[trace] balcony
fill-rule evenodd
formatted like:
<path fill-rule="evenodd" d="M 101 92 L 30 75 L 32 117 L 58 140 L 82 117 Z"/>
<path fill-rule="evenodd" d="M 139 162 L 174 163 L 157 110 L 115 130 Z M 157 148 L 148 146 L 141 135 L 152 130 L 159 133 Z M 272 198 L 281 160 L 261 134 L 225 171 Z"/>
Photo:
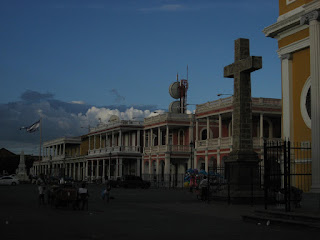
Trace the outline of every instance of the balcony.
<path fill-rule="evenodd" d="M 170 153 L 174 152 L 175 153 L 190 153 L 191 150 L 189 145 L 161 145 L 159 146 L 145 147 L 144 149 L 144 153 L 147 154 L 154 154 L 170 152 Z"/>
<path fill-rule="evenodd" d="M 112 123 L 105 124 L 101 124 L 96 127 L 92 128 L 90 128 L 90 133 L 95 132 L 101 131 L 109 128 L 118 127 L 125 125 L 126 126 L 142 126 L 143 122 L 142 121 L 126 120 L 120 120 L 120 121 Z"/>
<path fill-rule="evenodd" d="M 144 119 L 144 126 L 147 126 L 164 122 L 172 121 L 176 121 L 180 122 L 185 121 L 189 121 L 192 119 L 193 115 L 194 114 L 190 114 L 172 113 L 164 113 L 166 114 L 162 114 L 155 116 L 149 117 Z"/>
<path fill-rule="evenodd" d="M 97 149 L 90 150 L 88 151 L 88 155 L 97 155 L 111 153 L 109 152 L 116 153 L 120 153 L 118 152 L 125 153 L 140 153 L 141 147 L 139 146 L 116 146 L 112 147 L 109 147 Z"/>
<path fill-rule="evenodd" d="M 226 137 L 222 138 L 217 138 L 205 140 L 202 140 L 196 141 L 197 150 L 205 150 L 205 148 L 212 149 L 221 149 L 232 148 L 232 137 Z M 258 149 L 256 148 L 261 148 L 263 147 L 263 143 L 264 139 L 265 138 L 253 137 L 253 148 Z M 271 138 L 267 139 L 270 140 L 277 141 L 282 139 L 276 138 Z"/>

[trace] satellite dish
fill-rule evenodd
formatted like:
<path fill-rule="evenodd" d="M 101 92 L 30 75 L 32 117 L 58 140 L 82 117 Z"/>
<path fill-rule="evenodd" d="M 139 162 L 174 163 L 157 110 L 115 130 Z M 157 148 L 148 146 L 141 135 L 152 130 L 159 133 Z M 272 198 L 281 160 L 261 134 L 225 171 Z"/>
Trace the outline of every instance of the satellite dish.
<path fill-rule="evenodd" d="M 182 112 L 179 110 L 181 109 L 180 106 L 180 101 L 173 101 L 175 102 L 171 102 L 169 106 L 169 112 L 172 113 L 178 113 Z"/>
<path fill-rule="evenodd" d="M 169 92 L 170 96 L 174 98 L 174 99 L 178 99 L 180 98 L 180 94 L 179 87 L 180 89 L 180 84 L 179 82 L 175 82 L 171 84 L 169 88 Z"/>
<path fill-rule="evenodd" d="M 120 120 L 120 118 L 116 115 L 112 115 L 109 120 L 109 122 L 119 122 Z"/>

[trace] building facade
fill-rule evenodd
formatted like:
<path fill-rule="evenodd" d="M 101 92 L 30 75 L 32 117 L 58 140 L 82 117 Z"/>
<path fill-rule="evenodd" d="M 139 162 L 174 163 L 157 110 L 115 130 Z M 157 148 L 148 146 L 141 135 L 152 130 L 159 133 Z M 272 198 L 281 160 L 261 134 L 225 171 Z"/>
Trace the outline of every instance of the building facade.
<path fill-rule="evenodd" d="M 282 139 L 289 139 L 293 142 L 299 143 L 303 147 L 308 147 L 312 146 L 312 187 L 315 192 L 320 192 L 320 106 L 319 108 L 320 97 L 320 0 L 279 0 L 279 16 L 276 23 L 265 28 L 264 32 L 266 36 L 277 39 L 278 43 L 278 54 L 281 60 L 282 98 Z M 311 158 L 307 159 L 297 159 L 297 160 L 311 163 Z"/>
<path fill-rule="evenodd" d="M 96 127 L 90 129 L 89 133 L 80 137 L 68 138 L 61 138 L 45 142 L 43 146 L 43 156 L 41 161 L 34 164 L 35 175 L 43 174 L 57 177 L 66 176 L 71 177 L 76 180 L 96 181 L 103 182 L 106 178 L 115 179 L 124 175 L 135 175 L 164 186 L 183 186 L 184 175 L 189 168 L 208 171 L 224 167 L 224 159 L 232 150 L 233 97 L 229 97 L 198 105 L 194 114 L 178 113 L 170 112 L 146 118 L 143 121 L 121 120 L 117 116 L 112 116 L 107 124 L 100 124 Z M 252 98 L 253 118 L 253 138 L 255 151 L 263 158 L 263 139 L 281 139 L 281 99 Z"/>

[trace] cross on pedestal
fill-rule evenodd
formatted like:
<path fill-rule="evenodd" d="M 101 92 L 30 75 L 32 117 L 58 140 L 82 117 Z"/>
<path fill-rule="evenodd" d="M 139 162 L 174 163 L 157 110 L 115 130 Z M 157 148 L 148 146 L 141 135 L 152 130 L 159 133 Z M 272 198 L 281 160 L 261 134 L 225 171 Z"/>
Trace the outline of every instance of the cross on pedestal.
<path fill-rule="evenodd" d="M 235 61 L 233 64 L 229 65 L 224 68 L 224 77 L 230 78 L 234 78 L 233 112 L 233 150 L 231 155 L 236 154 L 237 160 L 250 160 L 251 156 L 242 156 L 245 155 L 253 155 L 249 152 L 253 152 L 252 131 L 252 111 L 251 84 L 250 73 L 262 68 L 262 57 L 250 56 L 249 43 L 249 39 L 244 39 L 240 38 L 240 39 L 235 40 L 235 56 L 234 54 Z"/>
<path fill-rule="evenodd" d="M 262 68 L 262 57 L 250 56 L 249 43 L 249 39 L 239 39 L 235 40 L 235 61 L 233 64 L 229 65 L 224 68 L 224 77 L 230 78 L 234 78 L 233 112 L 233 148 L 225 162 L 228 182 L 234 196 L 236 195 L 241 198 L 251 196 L 253 187 L 258 191 L 258 187 L 259 178 L 258 165 L 259 159 L 257 153 L 253 150 L 252 131 L 252 113 L 251 82 L 250 76 L 251 72 L 255 71 Z"/>

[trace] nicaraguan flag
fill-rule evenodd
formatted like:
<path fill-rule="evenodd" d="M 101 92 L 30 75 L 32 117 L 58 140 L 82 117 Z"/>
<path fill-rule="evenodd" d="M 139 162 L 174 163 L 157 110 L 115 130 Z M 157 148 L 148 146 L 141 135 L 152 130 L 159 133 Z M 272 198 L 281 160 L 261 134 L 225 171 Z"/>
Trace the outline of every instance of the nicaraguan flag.
<path fill-rule="evenodd" d="M 39 128 L 40 124 L 40 120 L 36 122 L 35 123 L 28 127 L 21 127 L 20 130 L 22 129 L 26 129 L 26 131 L 30 133 L 34 132 Z"/>

